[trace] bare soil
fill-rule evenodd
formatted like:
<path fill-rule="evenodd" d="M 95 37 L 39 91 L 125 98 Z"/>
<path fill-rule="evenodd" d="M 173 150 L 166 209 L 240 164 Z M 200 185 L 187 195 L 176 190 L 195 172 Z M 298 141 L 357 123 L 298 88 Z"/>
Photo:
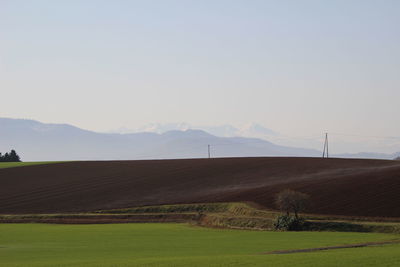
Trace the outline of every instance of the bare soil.
<path fill-rule="evenodd" d="M 307 193 L 311 196 L 312 206 L 309 213 L 352 216 L 389 217 L 400 217 L 400 161 L 348 159 L 293 158 L 280 158 L 230 158 L 208 159 L 123 161 L 84 161 L 0 169 L 0 214 L 70 213 L 151 205 L 212 202 L 249 201 L 265 208 L 274 208 L 274 195 L 282 189 L 289 188 Z"/>

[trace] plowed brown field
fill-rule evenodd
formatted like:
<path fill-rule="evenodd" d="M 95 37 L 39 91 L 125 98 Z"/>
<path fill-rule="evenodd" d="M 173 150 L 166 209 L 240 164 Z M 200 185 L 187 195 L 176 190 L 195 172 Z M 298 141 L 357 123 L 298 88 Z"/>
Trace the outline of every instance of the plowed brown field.
<path fill-rule="evenodd" d="M 358 216 L 391 217 L 400 217 L 400 161 L 345 159 L 291 158 L 221 158 L 213 159 L 162 160 L 136 161 L 103 161 L 71 162 L 4 169 L 0 169 L 0 213 L 4 214 L 80 212 L 148 205 L 206 202 L 251 201 L 268 208 L 274 208 L 273 200 L 276 193 L 285 188 L 290 188 L 310 194 L 313 204 L 309 211 L 313 213 Z"/>

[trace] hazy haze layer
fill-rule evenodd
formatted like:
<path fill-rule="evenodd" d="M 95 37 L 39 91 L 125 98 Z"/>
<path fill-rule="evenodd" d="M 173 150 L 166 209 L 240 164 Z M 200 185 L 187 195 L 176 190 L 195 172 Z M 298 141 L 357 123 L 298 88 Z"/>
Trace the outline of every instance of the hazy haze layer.
<path fill-rule="evenodd" d="M 187 122 L 197 125 L 237 125 L 255 121 L 280 133 L 293 136 L 320 133 L 327 131 L 371 135 L 400 136 L 400 126 L 398 122 L 400 91 L 400 1 L 391 0 L 285 1 L 173 1 L 97 1 L 3 0 L 0 4 L 0 85 L 2 96 L 0 117 L 29 118 L 47 122 L 69 123 L 90 130 L 107 131 L 121 127 L 138 128 L 149 123 Z"/>

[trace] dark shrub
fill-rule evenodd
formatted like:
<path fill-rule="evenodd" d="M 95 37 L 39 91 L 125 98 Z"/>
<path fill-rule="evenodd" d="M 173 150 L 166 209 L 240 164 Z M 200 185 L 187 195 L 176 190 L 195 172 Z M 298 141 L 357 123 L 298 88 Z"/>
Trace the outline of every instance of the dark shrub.
<path fill-rule="evenodd" d="M 0 162 L 19 162 L 21 161 L 19 156 L 16 152 L 15 150 L 11 150 L 11 152 L 10 153 L 6 152 L 3 156 L 0 152 Z"/>
<path fill-rule="evenodd" d="M 276 230 L 289 231 L 299 231 L 303 229 L 304 221 L 304 219 L 300 218 L 296 218 L 295 216 L 283 215 L 277 218 L 274 224 L 274 226 Z"/>

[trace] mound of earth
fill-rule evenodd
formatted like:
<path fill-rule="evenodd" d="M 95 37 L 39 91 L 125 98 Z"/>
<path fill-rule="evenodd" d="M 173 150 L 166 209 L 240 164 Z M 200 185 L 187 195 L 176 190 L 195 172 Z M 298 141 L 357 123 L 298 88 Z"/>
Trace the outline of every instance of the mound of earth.
<path fill-rule="evenodd" d="M 400 161 L 349 159 L 288 158 L 220 158 L 210 159 L 119 161 L 84 161 L 0 169 L 0 214 L 55 213 L 82 212 L 98 210 L 150 205 L 207 202 L 251 201 L 267 208 L 274 208 L 274 195 L 281 190 L 289 188 L 307 193 L 311 196 L 312 205 L 309 212 L 319 214 L 383 217 L 400 217 Z"/>

